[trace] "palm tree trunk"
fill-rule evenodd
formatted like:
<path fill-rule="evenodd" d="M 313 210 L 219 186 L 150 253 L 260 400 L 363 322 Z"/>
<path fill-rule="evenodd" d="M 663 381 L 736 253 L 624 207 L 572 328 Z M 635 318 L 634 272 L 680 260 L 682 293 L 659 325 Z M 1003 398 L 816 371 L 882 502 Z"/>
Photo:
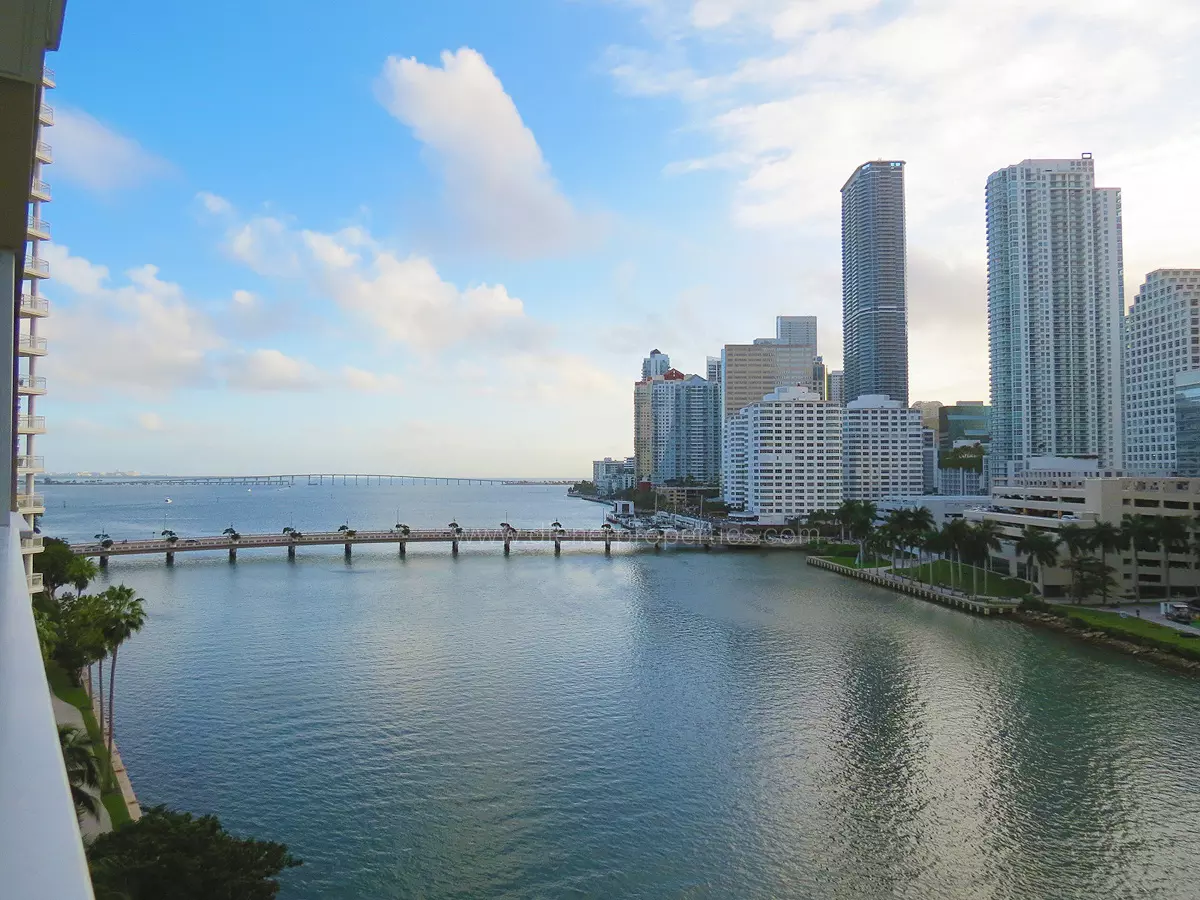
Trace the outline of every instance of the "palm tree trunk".
<path fill-rule="evenodd" d="M 1102 587 L 1102 600 L 1104 605 L 1108 606 L 1108 600 L 1109 582 L 1106 574 L 1105 575 Z M 1106 565 L 1106 550 L 1102 548 L 1101 556 L 1102 568 L 1102 573 L 1106 573 L 1107 566 Z"/>
<path fill-rule="evenodd" d="M 1133 563 L 1133 578 L 1136 602 L 1140 603 L 1141 598 L 1140 593 L 1139 560 L 1136 546 L 1136 542 L 1131 544 Z"/>
<path fill-rule="evenodd" d="M 103 699 L 104 687 L 103 682 L 104 660 L 103 657 L 98 661 L 97 669 L 98 687 L 98 694 L 101 701 L 98 706 L 93 701 L 93 708 L 96 712 L 100 731 L 101 741 L 104 741 L 105 729 L 104 708 Z"/>
<path fill-rule="evenodd" d="M 1171 598 L 1170 579 L 1170 569 L 1169 550 L 1164 546 L 1164 573 L 1165 599 L 1169 602 Z"/>
<path fill-rule="evenodd" d="M 107 747 L 110 766 L 110 771 L 115 776 L 112 767 L 113 737 L 114 730 L 113 709 L 115 681 L 115 667 L 117 659 L 117 652 L 119 645 L 113 647 L 110 669 L 109 694 L 108 701 L 108 726 L 109 724 Z"/>

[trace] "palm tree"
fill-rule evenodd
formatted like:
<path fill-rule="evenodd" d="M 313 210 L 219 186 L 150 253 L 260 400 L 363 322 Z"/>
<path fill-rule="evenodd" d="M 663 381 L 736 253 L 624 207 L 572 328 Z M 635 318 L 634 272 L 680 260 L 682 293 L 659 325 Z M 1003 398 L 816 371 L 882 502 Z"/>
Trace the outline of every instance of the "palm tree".
<path fill-rule="evenodd" d="M 1015 553 L 1028 557 L 1026 576 L 1032 591 L 1035 587 L 1033 574 L 1036 562 L 1038 571 L 1038 590 L 1044 595 L 1045 591 L 1041 584 L 1042 567 L 1052 566 L 1057 562 L 1059 541 L 1057 537 L 1050 532 L 1026 526 L 1023 535 L 1015 544 Z"/>
<path fill-rule="evenodd" d="M 1059 530 L 1059 537 L 1062 543 L 1066 548 L 1072 564 L 1068 567 L 1071 571 L 1072 596 L 1076 595 L 1076 573 L 1079 567 L 1073 563 L 1089 549 L 1091 538 L 1088 530 L 1077 524 L 1065 524 Z"/>
<path fill-rule="evenodd" d="M 1163 569 L 1165 593 L 1165 599 L 1169 601 L 1171 597 L 1170 570 L 1170 553 L 1179 552 L 1186 547 L 1188 534 L 1187 526 L 1182 518 L 1173 516 L 1160 516 L 1155 519 L 1152 526 L 1154 536 L 1161 549 L 1163 556 Z"/>
<path fill-rule="evenodd" d="M 92 560 L 86 557 L 77 556 L 70 561 L 67 568 L 67 578 L 75 588 L 77 593 L 81 593 L 87 588 L 88 584 L 98 576 L 99 572 L 98 568 Z"/>
<path fill-rule="evenodd" d="M 1120 527 L 1111 522 L 1099 521 L 1094 524 L 1091 530 L 1090 540 L 1091 548 L 1099 550 L 1102 569 L 1107 569 L 1107 554 L 1121 550 L 1127 545 L 1127 538 L 1123 533 Z M 1102 581 L 1102 595 L 1104 604 L 1107 605 L 1111 578 L 1105 577 Z"/>
<path fill-rule="evenodd" d="M 969 537 L 970 525 L 963 518 L 956 518 L 945 524 L 942 530 L 947 546 L 947 551 L 954 555 L 954 562 L 951 567 L 952 587 L 956 585 L 954 577 L 957 569 L 957 582 L 961 585 L 963 580 L 961 567 L 962 557 L 962 551 Z"/>
<path fill-rule="evenodd" d="M 1135 599 L 1140 603 L 1140 576 L 1138 551 L 1144 549 L 1150 549 L 1153 538 L 1150 522 L 1143 516 L 1125 513 L 1122 517 L 1121 529 L 1132 551 L 1133 570 L 1133 578 L 1135 594 Z"/>
<path fill-rule="evenodd" d="M 108 608 L 107 625 L 104 631 L 111 653 L 108 708 L 108 755 L 111 765 L 114 725 L 115 670 L 119 646 L 131 636 L 141 630 L 145 622 L 144 600 L 136 597 L 133 589 L 122 585 L 107 588 L 101 596 Z"/>
<path fill-rule="evenodd" d="M 906 540 L 908 547 L 917 549 L 917 562 L 918 576 L 922 559 L 923 544 L 927 536 L 934 528 L 934 518 L 932 513 L 927 507 L 921 506 L 910 509 L 906 522 Z"/>
<path fill-rule="evenodd" d="M 231 540 L 237 542 L 240 538 L 240 534 L 231 526 L 223 530 L 222 534 L 230 536 Z"/>
<path fill-rule="evenodd" d="M 870 537 L 875 528 L 875 522 L 877 514 L 877 508 L 875 503 L 863 500 L 861 501 L 850 501 L 853 513 L 850 524 L 850 536 L 859 543 L 859 562 L 863 561 L 866 540 Z"/>
<path fill-rule="evenodd" d="M 936 555 L 946 552 L 947 547 L 944 532 L 930 526 L 921 534 L 918 545 L 919 549 L 928 556 L 929 562 L 928 583 L 933 584 L 933 563 Z M 918 581 L 920 577 L 921 564 L 919 560 L 918 567 Z"/>
<path fill-rule="evenodd" d="M 337 533 L 346 533 L 350 531 L 348 524 L 343 524 L 337 527 Z"/>
<path fill-rule="evenodd" d="M 453 534 L 457 535 L 461 534 L 463 529 L 461 527 L 456 521 L 453 521 L 446 526 L 451 530 Z"/>
<path fill-rule="evenodd" d="M 168 529 L 161 531 L 161 536 L 165 537 L 167 542 L 173 544 L 178 540 L 176 533 L 173 530 Z"/>
<path fill-rule="evenodd" d="M 995 521 L 984 519 L 977 524 L 974 529 L 977 535 L 978 545 L 977 549 L 981 552 L 984 565 L 984 573 L 985 593 L 989 590 L 988 581 L 991 564 L 991 551 L 1000 551 L 1002 547 L 1001 539 L 1002 533 L 1000 525 Z"/>
<path fill-rule="evenodd" d="M 81 820 L 85 813 L 98 821 L 100 817 L 100 802 L 98 798 L 98 789 L 100 785 L 100 771 L 91 740 L 85 731 L 71 725 L 58 725 L 58 734 L 63 761 L 77 815 Z"/>
<path fill-rule="evenodd" d="M 107 548 L 112 546 L 113 542 L 109 534 L 102 532 L 94 535 L 95 540 L 99 542 L 102 547 Z"/>
<path fill-rule="evenodd" d="M 397 523 L 395 528 L 400 531 L 403 536 L 409 536 L 411 530 L 410 527 L 405 524 Z"/>

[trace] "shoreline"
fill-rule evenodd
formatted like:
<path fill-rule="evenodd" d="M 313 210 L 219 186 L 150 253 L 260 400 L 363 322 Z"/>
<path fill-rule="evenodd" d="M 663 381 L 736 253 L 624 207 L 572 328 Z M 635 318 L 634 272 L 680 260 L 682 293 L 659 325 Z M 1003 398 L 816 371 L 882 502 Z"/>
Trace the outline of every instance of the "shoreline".
<path fill-rule="evenodd" d="M 110 761 L 113 773 L 115 779 L 127 812 L 131 821 L 136 821 L 140 819 L 142 814 L 141 808 L 132 787 L 131 781 L 121 758 L 118 745 L 114 738 L 112 745 L 112 752 Z M 94 696 L 91 698 L 93 716 L 98 716 L 98 698 Z"/>

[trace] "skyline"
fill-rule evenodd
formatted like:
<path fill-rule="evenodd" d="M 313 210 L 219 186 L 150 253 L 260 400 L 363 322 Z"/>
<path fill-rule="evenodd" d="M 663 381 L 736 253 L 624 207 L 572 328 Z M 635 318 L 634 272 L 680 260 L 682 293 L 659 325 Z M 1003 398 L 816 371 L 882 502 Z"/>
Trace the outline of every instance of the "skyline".
<path fill-rule="evenodd" d="M 43 440 L 49 470 L 233 471 L 322 469 L 520 475 L 579 472 L 596 456 L 628 456 L 629 384 L 648 349 L 660 346 L 683 372 L 696 372 L 725 343 L 751 341 L 775 315 L 817 315 L 826 365 L 841 368 L 839 186 L 863 159 L 907 160 L 911 400 L 988 396 L 983 187 L 990 172 L 1025 158 L 1095 156 L 1100 182 L 1123 189 L 1127 306 L 1149 270 L 1200 262 L 1200 237 L 1184 226 L 1195 191 L 1175 184 L 1168 163 L 1200 145 L 1187 43 L 1200 32 L 1200 14 L 1178 1 L 1077 10 L 1065 2 L 999 4 L 996 22 L 976 22 L 949 2 L 881 4 L 851 0 L 810 5 L 802 22 L 788 4 L 768 2 L 538 2 L 517 12 L 468 3 L 398 13 L 375 4 L 352 23 L 328 21 L 314 4 L 238 10 L 244 29 L 220 29 L 221 11 L 198 23 L 144 3 L 73 11 L 52 65 L 57 71 L 51 300 L 48 413 L 55 425 Z M 144 43 L 123 24 L 154 20 L 163 38 Z M 1158 145 L 1149 135 L 1163 128 L 1174 137 Z M 1070 18 L 1069 32 L 1041 26 Z"/>

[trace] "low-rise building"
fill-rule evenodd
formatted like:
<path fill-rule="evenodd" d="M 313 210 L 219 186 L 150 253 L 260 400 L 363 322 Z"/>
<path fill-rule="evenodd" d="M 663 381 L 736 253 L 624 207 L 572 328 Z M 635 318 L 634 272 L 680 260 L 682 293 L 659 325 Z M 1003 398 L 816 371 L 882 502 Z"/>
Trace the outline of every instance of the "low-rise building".
<path fill-rule="evenodd" d="M 635 458 L 615 459 L 608 457 L 593 462 L 593 483 L 599 496 L 606 497 L 634 487 L 638 484 Z"/>
<path fill-rule="evenodd" d="M 876 502 L 877 521 L 882 522 L 889 511 L 904 509 L 914 509 L 923 507 L 929 509 L 933 517 L 934 526 L 938 528 L 951 521 L 964 518 L 968 510 L 981 510 L 986 503 L 985 499 L 975 495 L 964 496 L 923 495 L 912 497 L 888 498 Z"/>
<path fill-rule="evenodd" d="M 1189 532 L 1200 509 L 1200 478 L 1131 476 L 1100 468 L 1095 459 L 1041 457 L 1010 464 L 1007 475 L 993 475 L 988 505 L 965 513 L 969 522 L 991 521 L 1000 527 L 1003 549 L 992 557 L 997 569 L 1024 578 L 1027 560 L 1015 553 L 1015 545 L 1027 528 L 1057 535 L 1065 524 L 1090 528 L 1100 521 L 1120 525 L 1125 514 L 1149 518 L 1178 517 L 1185 521 Z M 1107 555 L 1107 563 L 1115 569 L 1112 596 L 1161 596 L 1165 584 L 1162 552 L 1140 549 L 1136 571 L 1131 547 Z M 1200 577 L 1190 542 L 1170 554 L 1170 581 L 1173 592 L 1195 593 Z M 1071 577 L 1064 567 L 1045 567 L 1039 578 L 1048 597 L 1067 594 Z M 1066 559 L 1066 548 L 1060 548 L 1060 559 Z"/>
<path fill-rule="evenodd" d="M 845 499 L 875 501 L 888 497 L 922 495 L 924 488 L 921 411 L 907 408 L 900 400 L 893 400 L 883 395 L 864 395 L 846 404 L 842 439 L 843 457 L 842 490 Z"/>
<path fill-rule="evenodd" d="M 725 426 L 723 469 L 725 502 L 757 517 L 760 524 L 782 524 L 817 510 L 833 510 L 842 503 L 842 407 L 821 399 L 820 394 L 806 387 L 781 387 L 727 418 Z"/>

